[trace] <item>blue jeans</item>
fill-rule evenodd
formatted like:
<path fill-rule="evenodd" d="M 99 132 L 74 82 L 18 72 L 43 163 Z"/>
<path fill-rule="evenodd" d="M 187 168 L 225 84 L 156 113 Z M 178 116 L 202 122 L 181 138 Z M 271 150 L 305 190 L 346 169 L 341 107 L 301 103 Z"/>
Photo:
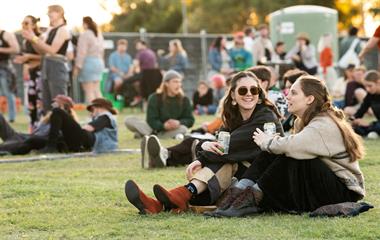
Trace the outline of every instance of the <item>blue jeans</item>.
<path fill-rule="evenodd" d="M 380 135 L 380 121 L 374 121 L 367 127 L 360 126 L 354 127 L 354 131 L 358 134 L 362 136 L 366 136 L 371 132 L 375 132 Z"/>
<path fill-rule="evenodd" d="M 15 96 L 9 88 L 8 79 L 6 78 L 10 76 L 9 75 L 6 71 L 0 69 L 0 95 L 3 96 L 7 97 L 9 122 L 10 121 L 14 121 L 16 116 L 16 107 Z"/>

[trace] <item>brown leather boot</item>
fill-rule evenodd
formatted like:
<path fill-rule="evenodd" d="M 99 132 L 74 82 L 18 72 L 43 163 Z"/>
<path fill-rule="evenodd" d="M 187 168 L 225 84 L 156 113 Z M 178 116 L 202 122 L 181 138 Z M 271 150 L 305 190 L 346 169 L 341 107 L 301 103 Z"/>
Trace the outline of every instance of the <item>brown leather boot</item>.
<path fill-rule="evenodd" d="M 131 203 L 139 210 L 139 214 L 155 214 L 161 212 L 163 208 L 163 205 L 158 201 L 148 196 L 143 192 L 142 192 L 138 186 L 134 181 L 130 180 L 128 180 L 125 185 L 125 193 L 128 200 Z"/>
<path fill-rule="evenodd" d="M 228 209 L 235 200 L 243 191 L 244 190 L 236 187 L 231 187 L 226 190 L 216 204 L 219 210 L 223 210 Z"/>
<path fill-rule="evenodd" d="M 192 196 L 190 192 L 187 188 L 183 186 L 175 188 L 169 191 L 157 184 L 152 188 L 157 199 L 164 205 L 166 211 L 167 210 L 171 210 L 174 212 L 178 213 L 186 211 L 188 208 L 188 203 Z"/>

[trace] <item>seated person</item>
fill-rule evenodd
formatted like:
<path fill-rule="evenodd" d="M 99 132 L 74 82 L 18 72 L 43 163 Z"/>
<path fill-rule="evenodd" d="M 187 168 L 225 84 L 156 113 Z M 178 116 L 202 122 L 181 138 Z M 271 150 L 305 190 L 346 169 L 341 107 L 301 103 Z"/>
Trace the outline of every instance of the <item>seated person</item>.
<path fill-rule="evenodd" d="M 366 70 L 364 67 L 359 67 L 354 69 L 353 78 L 354 76 L 353 81 L 348 82 L 346 88 L 345 96 L 344 113 L 349 117 L 353 116 L 356 112 L 363 101 L 367 93 L 364 88 L 363 83 L 364 77 Z"/>
<path fill-rule="evenodd" d="M 345 96 L 347 84 L 352 81 L 353 81 L 354 77 L 353 72 L 354 74 L 355 65 L 351 64 L 349 64 L 345 70 L 344 68 L 344 72 L 342 77 L 338 78 L 335 84 L 333 85 L 331 94 L 333 98 L 333 102 L 334 106 L 339 107 L 337 108 L 343 109 L 345 104 Z"/>
<path fill-rule="evenodd" d="M 189 128 L 193 126 L 195 120 L 192 111 L 190 100 L 184 95 L 182 87 L 182 75 L 173 70 L 169 70 L 164 75 L 160 88 L 148 98 L 146 121 L 133 117 L 126 117 L 125 122 L 126 128 L 135 133 L 135 137 L 142 137 L 147 135 L 156 134 L 161 137 L 166 138 L 174 138 L 179 134 L 185 135 Z"/>
<path fill-rule="evenodd" d="M 366 136 L 374 139 L 378 138 L 380 133 L 380 72 L 373 70 L 367 72 L 364 78 L 364 86 L 368 93 L 364 99 L 358 110 L 351 119 L 354 127 L 355 132 L 362 136 Z M 361 117 L 371 108 L 376 118 L 376 121 L 369 123 Z"/>
<path fill-rule="evenodd" d="M 266 211 L 273 211 L 299 213 L 312 211 L 322 206 L 346 202 L 355 202 L 365 197 L 364 177 L 357 162 L 364 156 L 364 147 L 362 141 L 345 120 L 343 112 L 332 105 L 326 86 L 321 80 L 311 76 L 302 76 L 293 84 L 287 97 L 289 105 L 289 111 L 297 116 L 295 133 L 286 137 L 266 134 L 257 128 L 253 135 L 254 142 L 263 150 L 243 175 L 241 180 L 227 191 L 224 204 L 219 205 L 218 209 L 208 215 L 214 216 L 241 217 Z"/>
<path fill-rule="evenodd" d="M 87 106 L 87 110 L 91 113 L 92 121 L 82 127 L 66 112 L 59 108 L 54 108 L 51 115 L 50 120 L 51 125 L 47 145 L 41 152 L 58 152 L 58 141 L 60 132 L 62 134 L 64 142 L 69 152 L 78 152 L 91 150 L 96 153 L 101 153 L 116 150 L 118 146 L 117 131 L 117 124 L 114 115 L 118 114 L 112 107 L 112 103 L 106 99 L 100 98 L 92 100 L 91 104 Z"/>
<path fill-rule="evenodd" d="M 118 92 L 122 85 L 123 80 L 131 76 L 133 71 L 133 65 L 131 56 L 127 53 L 128 45 L 128 41 L 125 39 L 119 39 L 117 42 L 117 47 L 116 51 L 112 52 L 109 57 L 108 61 L 110 72 L 110 78 L 112 87 L 108 87 L 111 89 L 107 89 L 111 92 Z"/>
<path fill-rule="evenodd" d="M 213 103 L 213 89 L 208 86 L 206 82 L 202 81 L 198 82 L 198 87 L 196 91 L 193 95 L 193 108 L 195 112 L 195 114 L 200 115 L 211 115 L 215 113 L 216 111 L 216 107 Z"/>
<path fill-rule="evenodd" d="M 187 178 L 189 182 L 184 187 L 183 185 L 168 191 L 159 185 L 155 185 L 153 189 L 157 200 L 147 196 L 142 192 L 134 181 L 130 180 L 126 182 L 125 191 L 128 199 L 142 214 L 147 213 L 154 214 L 163 211 L 183 212 L 187 210 L 189 202 L 199 205 L 207 205 L 214 204 L 226 188 L 231 184 L 233 176 L 239 177 L 251 163 L 247 159 L 253 160 L 261 151 L 258 147 L 252 140 L 252 130 L 257 128 L 264 129 L 264 123 L 273 123 L 274 127 L 273 131 L 283 135 L 281 124 L 278 119 L 279 115 L 276 109 L 271 102 L 269 102 L 264 93 L 256 76 L 250 72 L 246 71 L 234 75 L 231 81 L 231 86 L 224 101 L 223 108 L 223 119 L 224 131 L 230 132 L 230 139 L 228 153 L 223 154 L 224 148 L 221 144 L 215 141 L 202 141 L 196 145 L 197 160 L 191 163 L 186 170 Z"/>
<path fill-rule="evenodd" d="M 9 125 L 0 113 L 0 138 L 4 141 L 0 146 L 0 151 L 3 154 L 28 154 L 32 150 L 37 150 L 42 148 L 46 146 L 48 139 L 49 132 L 50 128 L 50 120 L 51 112 L 48 112 L 39 122 L 36 127 L 31 134 L 28 134 L 17 132 Z M 77 120 L 76 114 L 73 109 L 74 103 L 71 98 L 63 95 L 57 95 L 54 99 L 52 104 L 54 108 L 58 108 L 72 116 L 72 118 Z"/>

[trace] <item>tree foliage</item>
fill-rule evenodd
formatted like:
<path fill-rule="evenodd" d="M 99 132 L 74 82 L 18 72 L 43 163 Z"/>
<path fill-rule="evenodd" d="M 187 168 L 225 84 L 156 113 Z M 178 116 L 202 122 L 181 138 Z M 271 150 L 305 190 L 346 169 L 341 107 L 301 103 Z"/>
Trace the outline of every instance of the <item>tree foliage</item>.
<path fill-rule="evenodd" d="M 186 4 L 188 25 L 189 32 L 198 32 L 203 29 L 211 33 L 220 33 L 231 32 L 243 29 L 246 25 L 254 25 L 268 21 L 266 17 L 270 13 L 282 8 L 297 5 L 318 5 L 333 8 L 335 8 L 335 0 L 278 0 L 274 1 L 266 0 L 178 0 L 148 0 L 148 4 L 146 0 L 118 0 L 124 12 L 119 15 L 115 15 L 111 23 L 114 31 L 138 31 L 142 26 L 150 32 L 166 32 L 173 33 L 182 31 L 183 17 L 182 19 L 181 3 Z M 131 10 L 131 4 L 136 4 L 137 8 Z"/>

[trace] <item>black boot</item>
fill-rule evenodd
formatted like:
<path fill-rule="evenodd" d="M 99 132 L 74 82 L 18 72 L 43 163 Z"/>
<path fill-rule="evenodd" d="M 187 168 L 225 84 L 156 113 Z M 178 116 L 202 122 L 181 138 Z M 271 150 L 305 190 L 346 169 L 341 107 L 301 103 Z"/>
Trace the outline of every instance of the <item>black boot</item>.
<path fill-rule="evenodd" d="M 248 187 L 238 196 L 228 209 L 219 211 L 217 215 L 213 216 L 216 217 L 242 217 L 254 214 L 261 212 L 261 210 L 258 206 L 257 207 L 254 190 L 255 191 L 252 187 Z"/>
<path fill-rule="evenodd" d="M 218 215 L 219 212 L 228 209 L 235 200 L 244 190 L 236 187 L 231 187 L 226 190 L 216 204 L 217 205 L 217 209 L 213 211 L 209 211 L 204 213 L 205 216 L 214 216 Z"/>
<path fill-rule="evenodd" d="M 57 146 L 57 144 L 53 143 L 48 143 L 45 147 L 37 151 L 39 154 L 54 153 L 59 153 Z"/>

